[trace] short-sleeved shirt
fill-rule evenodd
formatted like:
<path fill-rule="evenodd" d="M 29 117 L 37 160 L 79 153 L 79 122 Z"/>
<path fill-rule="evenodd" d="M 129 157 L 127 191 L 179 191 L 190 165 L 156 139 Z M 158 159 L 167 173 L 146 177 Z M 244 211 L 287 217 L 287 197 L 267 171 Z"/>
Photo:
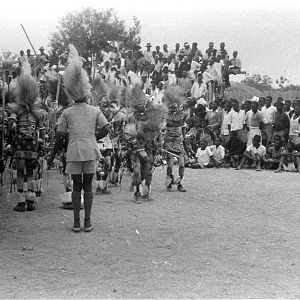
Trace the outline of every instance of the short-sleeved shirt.
<path fill-rule="evenodd" d="M 257 148 L 252 145 L 254 144 L 252 144 L 248 146 L 246 150 L 248 152 L 249 152 L 254 158 L 255 154 L 260 154 L 258 155 L 262 158 L 264 158 L 266 154 L 266 147 L 262 145 L 261 145 Z"/>
<path fill-rule="evenodd" d="M 210 157 L 213 155 L 209 147 L 205 147 L 207 148 L 203 150 L 200 148 L 199 147 L 196 153 L 197 162 L 200 164 L 204 164 L 202 165 L 207 166 L 209 163 Z"/>
<path fill-rule="evenodd" d="M 213 158 L 219 163 L 223 162 L 223 160 L 225 156 L 225 148 L 221 145 L 220 144 L 217 148 L 216 145 L 211 145 L 213 146 L 209 146 L 209 148 L 211 151 L 213 155 Z"/>
<path fill-rule="evenodd" d="M 58 126 L 58 131 L 64 133 L 69 133 L 69 142 L 67 150 L 67 161 L 85 161 L 94 160 L 100 158 L 101 156 L 99 152 L 95 134 L 96 128 L 102 129 L 108 122 L 103 114 L 99 108 L 91 106 L 86 103 L 75 103 L 73 106 L 63 111 Z"/>

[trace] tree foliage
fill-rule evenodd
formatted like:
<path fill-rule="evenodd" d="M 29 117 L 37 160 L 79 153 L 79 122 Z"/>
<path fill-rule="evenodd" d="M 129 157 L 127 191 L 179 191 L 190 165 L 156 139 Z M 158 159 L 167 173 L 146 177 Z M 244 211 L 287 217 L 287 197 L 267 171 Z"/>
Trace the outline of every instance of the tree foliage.
<path fill-rule="evenodd" d="M 261 91 L 268 90 L 272 89 L 272 84 L 273 82 L 271 78 L 267 75 L 255 74 L 251 74 L 253 75 L 249 75 L 241 82 L 249 86 L 253 87 Z"/>
<path fill-rule="evenodd" d="M 112 47 L 117 44 L 119 48 L 127 50 L 137 45 L 139 45 L 141 40 L 139 35 L 141 30 L 141 26 L 139 20 L 135 17 L 133 17 L 133 26 L 126 29 L 125 22 L 118 19 L 114 9 L 110 9 L 98 11 L 98 10 L 90 8 L 86 8 L 78 12 L 69 13 L 59 21 L 59 25 L 56 32 L 53 33 L 50 41 L 51 51 L 54 56 L 59 56 L 63 54 L 70 43 L 74 44 L 81 56 L 87 59 L 93 55 L 99 57 L 101 49 L 107 49 Z"/>

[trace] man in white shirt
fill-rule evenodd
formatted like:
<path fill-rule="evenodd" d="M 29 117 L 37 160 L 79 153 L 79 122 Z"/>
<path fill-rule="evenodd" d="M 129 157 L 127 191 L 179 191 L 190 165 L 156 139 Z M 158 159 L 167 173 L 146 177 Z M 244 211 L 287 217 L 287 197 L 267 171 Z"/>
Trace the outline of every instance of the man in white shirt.
<path fill-rule="evenodd" d="M 211 150 L 212 155 L 210 158 L 210 165 L 213 166 L 217 167 L 221 166 L 224 162 L 225 153 L 225 149 L 221 144 L 221 140 L 218 136 L 215 140 L 215 144 L 207 147 Z"/>
<path fill-rule="evenodd" d="M 262 130 L 262 133 L 265 138 L 263 138 L 263 145 L 264 143 L 267 147 L 272 141 L 273 137 L 273 127 L 276 109 L 272 104 L 272 98 L 271 96 L 267 96 L 265 99 L 265 104 L 261 109 L 261 114 L 262 112 L 264 126 Z"/>
<path fill-rule="evenodd" d="M 207 89 L 206 85 L 203 81 L 203 78 L 201 73 L 198 73 L 198 77 L 196 82 L 193 83 L 191 90 L 191 97 L 197 100 L 201 98 L 205 98 L 206 92 L 207 94 Z"/>
<path fill-rule="evenodd" d="M 254 163 L 257 171 L 261 171 L 261 164 L 266 154 L 266 147 L 260 144 L 261 138 L 261 136 L 257 135 L 255 135 L 252 140 L 252 144 L 248 146 L 246 150 L 243 155 L 244 156 L 240 164 L 236 169 L 236 170 L 240 170 L 245 162 L 252 164 Z"/>
<path fill-rule="evenodd" d="M 247 134 L 244 129 L 245 119 L 245 110 L 241 110 L 237 99 L 232 100 L 233 105 L 232 109 L 229 113 L 228 118 L 228 123 L 230 132 L 235 131 L 237 132 L 237 136 L 242 142 L 246 143 L 247 141 Z"/>
<path fill-rule="evenodd" d="M 147 50 L 145 51 L 144 52 L 144 56 L 145 60 L 151 64 L 155 63 L 154 62 L 153 53 L 152 55 L 151 47 L 152 47 L 151 43 L 147 43 L 146 46 Z"/>

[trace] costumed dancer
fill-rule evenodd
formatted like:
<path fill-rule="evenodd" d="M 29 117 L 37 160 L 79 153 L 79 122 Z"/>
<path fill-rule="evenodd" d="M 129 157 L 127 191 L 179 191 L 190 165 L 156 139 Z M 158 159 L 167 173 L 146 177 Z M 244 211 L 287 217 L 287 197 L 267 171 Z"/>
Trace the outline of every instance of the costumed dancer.
<path fill-rule="evenodd" d="M 39 166 L 39 153 L 40 139 L 43 138 L 45 128 L 43 122 L 44 112 L 38 97 L 38 86 L 36 80 L 30 75 L 23 72 L 18 80 L 17 89 L 17 93 L 18 103 L 9 104 L 8 133 L 8 142 L 11 146 L 13 159 L 11 165 L 16 182 L 17 188 L 17 204 L 13 209 L 19 212 L 30 211 L 35 210 L 37 186 L 36 177 L 36 170 L 40 171 L 43 166 Z"/>
<path fill-rule="evenodd" d="M 129 107 L 133 112 L 135 125 L 127 125 L 125 128 L 126 134 L 131 133 L 135 138 L 135 142 L 129 153 L 132 166 L 133 174 L 132 176 L 133 180 L 132 185 L 135 189 L 134 194 L 136 202 L 139 203 L 143 200 L 146 201 L 151 201 L 150 190 L 152 179 L 153 167 L 154 163 L 153 158 L 160 144 L 160 133 L 162 125 L 167 113 L 167 108 L 163 105 L 155 107 L 152 102 L 148 101 L 146 96 L 142 91 L 138 85 L 134 86 L 130 92 L 129 101 Z M 143 181 L 144 183 L 144 187 L 143 196 L 140 190 L 140 186 Z"/>
<path fill-rule="evenodd" d="M 64 90 L 63 76 L 62 78 L 63 73 L 59 74 L 55 72 L 49 72 L 46 77 L 47 79 L 48 92 L 49 94 L 48 100 L 50 107 L 53 107 L 52 103 L 57 102 L 54 106 L 58 106 L 52 112 L 50 131 L 52 136 L 52 143 L 55 138 L 55 133 L 57 130 L 59 121 L 64 110 L 70 107 L 72 103 L 66 94 Z M 66 174 L 66 155 L 68 143 L 68 133 L 66 133 L 62 147 L 58 153 L 52 153 L 52 155 L 59 154 L 55 156 L 60 160 L 61 166 L 61 171 L 63 175 L 63 181 L 65 189 L 66 194 L 63 195 L 69 196 L 72 189 L 73 182 L 72 182 L 70 174 Z M 62 197 L 62 208 L 69 209 L 73 209 L 71 197 Z"/>
<path fill-rule="evenodd" d="M 96 193 L 100 195 L 105 194 L 110 194 L 110 191 L 108 189 L 108 181 L 109 175 L 112 169 L 112 164 L 113 146 L 110 134 L 111 130 L 110 128 L 110 132 L 105 136 L 98 140 L 97 141 L 99 149 L 103 157 L 98 160 L 98 164 L 96 174 Z M 112 108 L 116 105 L 119 92 L 118 88 L 114 86 L 108 86 L 98 75 L 94 80 L 94 84 L 93 101 L 95 106 L 96 104 L 100 108 L 107 120 L 111 121 L 113 117 L 113 110 Z"/>
<path fill-rule="evenodd" d="M 184 92 L 180 87 L 176 86 L 169 86 L 165 91 L 164 96 L 162 100 L 164 104 L 168 107 L 168 113 L 166 119 L 166 124 L 164 142 L 164 149 L 167 154 L 167 174 L 165 183 L 168 191 L 172 191 L 172 185 L 177 184 L 178 191 L 182 192 L 186 192 L 186 190 L 183 186 L 183 181 L 185 165 L 184 160 L 185 152 L 183 143 L 185 132 L 185 124 L 186 114 L 182 111 L 181 107 L 184 101 Z M 179 160 L 179 177 L 175 180 L 173 175 L 174 157 L 177 157 Z"/>
<path fill-rule="evenodd" d="M 73 181 L 72 204 L 73 204 L 74 222 L 72 229 L 75 232 L 80 232 L 81 228 L 80 222 L 81 192 L 83 188 L 84 210 L 85 214 L 84 223 L 84 232 L 90 232 L 93 228 L 91 222 L 91 213 L 93 200 L 92 183 L 93 177 L 96 172 L 96 161 L 101 157 L 98 148 L 96 138 L 102 138 L 99 135 L 105 136 L 108 132 L 108 122 L 98 107 L 90 106 L 87 102 L 91 96 L 88 76 L 86 72 L 82 67 L 82 60 L 79 56 L 77 51 L 73 45 L 69 45 L 69 50 L 68 65 L 65 70 L 63 77 L 66 95 L 74 102 L 73 106 L 63 111 L 57 129 L 53 150 L 48 160 L 48 166 L 52 164 L 56 149 L 60 149 L 67 133 L 69 133 L 69 140 L 67 150 L 66 169 L 66 173 L 70 174 Z"/>

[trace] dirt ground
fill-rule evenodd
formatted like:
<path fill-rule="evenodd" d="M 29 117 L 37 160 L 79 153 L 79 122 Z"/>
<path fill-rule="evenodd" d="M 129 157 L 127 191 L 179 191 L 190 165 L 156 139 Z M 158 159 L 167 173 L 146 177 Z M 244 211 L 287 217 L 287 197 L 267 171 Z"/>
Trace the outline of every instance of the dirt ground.
<path fill-rule="evenodd" d="M 71 232 L 72 220 L 72 211 L 60 209 L 60 196 L 63 192 L 62 178 L 57 170 L 50 170 L 49 185 L 44 184 L 44 194 L 36 211 L 21 213 L 11 211 L 14 204 L 5 197 L 6 193 L 1 196 L 0 211 L 0 299 L 20 298 L 24 299 L 41 298 L 99 298 L 130 299 L 153 298 L 281 298 L 300 299 L 300 263 L 299 214 L 300 174 L 292 173 L 276 174 L 270 171 L 219 169 L 193 170 L 187 168 L 185 184 L 188 193 L 168 192 L 164 188 L 165 169 L 158 168 L 154 174 L 152 194 L 155 201 L 139 204 L 134 203 L 129 188 L 129 178 L 124 176 L 121 187 L 111 188 L 112 194 L 107 196 L 95 196 L 92 217 L 94 229 L 91 233 L 75 233 Z"/>

